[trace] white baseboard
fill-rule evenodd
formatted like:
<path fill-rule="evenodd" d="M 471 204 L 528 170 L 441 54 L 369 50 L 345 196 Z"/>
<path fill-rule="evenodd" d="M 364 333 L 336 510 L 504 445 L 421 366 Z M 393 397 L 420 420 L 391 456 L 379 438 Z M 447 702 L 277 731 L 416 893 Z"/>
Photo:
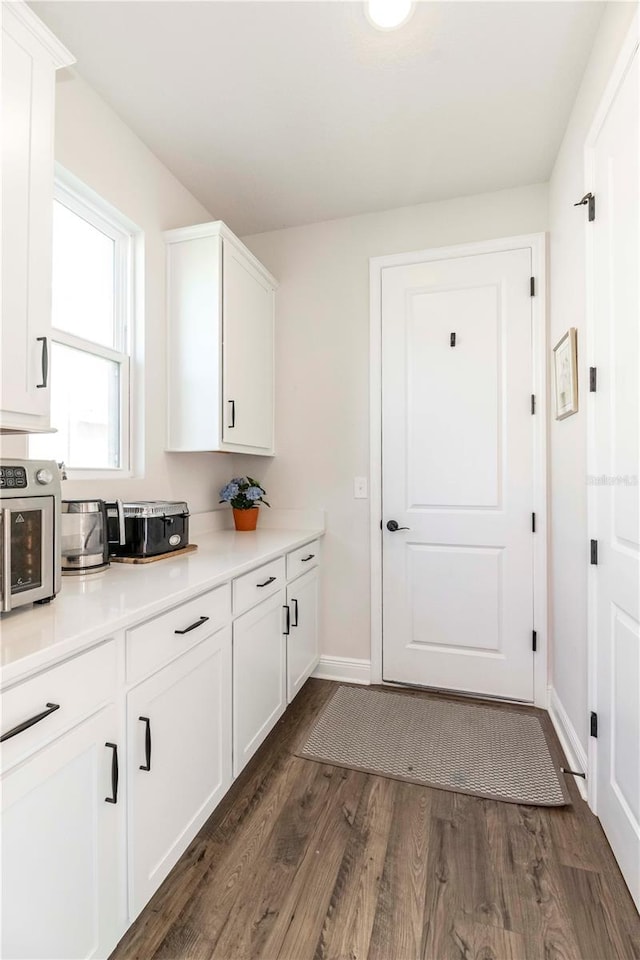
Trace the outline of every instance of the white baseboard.
<path fill-rule="evenodd" d="M 549 685 L 548 692 L 548 711 L 559 740 L 564 752 L 569 766 L 573 769 L 588 774 L 588 759 L 587 754 L 554 688 Z M 587 800 L 587 791 L 586 780 L 580 777 L 574 778 L 583 800 Z"/>
<path fill-rule="evenodd" d="M 371 684 L 371 664 L 370 660 L 339 657 L 338 656 L 321 656 L 320 661 L 313 674 L 314 678 L 367 685 Z"/>

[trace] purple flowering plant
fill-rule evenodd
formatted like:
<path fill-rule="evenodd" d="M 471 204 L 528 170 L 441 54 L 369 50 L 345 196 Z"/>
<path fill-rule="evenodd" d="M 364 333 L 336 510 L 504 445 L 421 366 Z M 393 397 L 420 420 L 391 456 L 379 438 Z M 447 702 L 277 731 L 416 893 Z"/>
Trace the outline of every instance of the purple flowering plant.
<path fill-rule="evenodd" d="M 266 492 L 255 479 L 248 477 L 242 477 L 233 479 L 220 490 L 220 503 L 229 502 L 233 508 L 241 510 L 247 510 L 256 507 L 261 503 L 269 507 L 270 505 L 267 501 L 263 499 Z"/>

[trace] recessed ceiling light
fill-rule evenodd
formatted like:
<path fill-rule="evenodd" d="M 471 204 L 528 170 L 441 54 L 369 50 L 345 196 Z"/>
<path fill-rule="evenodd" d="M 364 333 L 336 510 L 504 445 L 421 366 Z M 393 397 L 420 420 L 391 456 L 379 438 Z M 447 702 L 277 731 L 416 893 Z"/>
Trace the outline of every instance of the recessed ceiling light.
<path fill-rule="evenodd" d="M 369 20 L 377 29 L 390 30 L 398 28 L 407 22 L 413 11 L 414 5 L 414 0 L 368 0 L 365 4 L 366 13 Z"/>

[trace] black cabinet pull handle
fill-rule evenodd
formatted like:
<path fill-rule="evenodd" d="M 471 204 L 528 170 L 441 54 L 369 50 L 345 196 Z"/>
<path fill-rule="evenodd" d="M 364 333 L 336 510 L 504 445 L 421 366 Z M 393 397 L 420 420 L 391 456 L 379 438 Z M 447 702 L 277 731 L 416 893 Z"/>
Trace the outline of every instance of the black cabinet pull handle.
<path fill-rule="evenodd" d="M 118 795 L 119 767 L 118 761 L 117 744 L 110 742 L 106 742 L 105 746 L 113 750 L 112 756 L 111 775 L 112 797 L 105 797 L 105 802 L 115 804 L 117 803 Z"/>
<path fill-rule="evenodd" d="M 151 747 L 152 749 L 150 718 L 141 716 L 138 719 L 145 724 L 145 764 L 140 765 L 139 769 L 148 772 L 151 770 Z"/>
<path fill-rule="evenodd" d="M 42 344 L 42 383 L 36 383 L 37 390 L 42 390 L 43 387 L 47 388 L 49 381 L 49 342 L 46 337 L 36 337 L 37 342 Z"/>
<path fill-rule="evenodd" d="M 276 581 L 277 578 L 274 576 L 270 576 L 267 580 L 262 583 L 260 583 L 256 584 L 257 588 L 262 588 L 267 586 Z"/>
<path fill-rule="evenodd" d="M 450 336 L 450 344 L 451 348 L 456 346 L 456 333 L 451 331 Z"/>
<path fill-rule="evenodd" d="M 301 558 L 301 563 L 307 562 L 311 560 L 315 557 L 315 554 L 309 554 L 308 556 Z"/>
<path fill-rule="evenodd" d="M 48 337 L 38 337 L 37 342 L 42 342 L 42 355 L 41 360 L 42 378 L 42 382 L 36 385 L 39 388 L 47 388 L 48 384 L 48 368 L 49 364 L 48 359 Z"/>
<path fill-rule="evenodd" d="M 177 629 L 173 632 L 178 635 L 183 635 L 197 628 L 209 620 L 209 617 L 203 616 L 196 621 L 188 626 L 187 628 L 179 630 Z"/>
<path fill-rule="evenodd" d="M 228 426 L 229 430 L 235 428 L 236 415 L 235 406 L 235 400 L 229 400 L 228 402 L 231 406 L 231 421 Z"/>
<path fill-rule="evenodd" d="M 0 743 L 4 742 L 26 730 L 41 721 L 60 708 L 60 704 L 47 703 L 44 711 L 19 724 L 0 736 Z"/>
<path fill-rule="evenodd" d="M 291 599 L 291 605 L 294 606 L 294 612 L 295 620 L 292 621 L 291 624 L 292 627 L 296 627 L 299 625 L 298 604 L 297 599 Z"/>
<path fill-rule="evenodd" d="M 283 608 L 285 612 L 285 625 L 284 634 L 289 636 L 291 625 L 290 608 L 288 605 L 284 605 Z"/>

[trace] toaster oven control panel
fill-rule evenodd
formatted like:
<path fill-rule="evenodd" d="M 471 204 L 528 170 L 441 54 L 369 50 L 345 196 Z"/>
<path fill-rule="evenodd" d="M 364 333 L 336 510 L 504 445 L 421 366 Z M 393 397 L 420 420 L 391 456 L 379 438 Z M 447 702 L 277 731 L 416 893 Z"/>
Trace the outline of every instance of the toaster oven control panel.
<path fill-rule="evenodd" d="M 23 489 L 27 487 L 27 476 L 25 467 L 21 466 L 2 466 L 0 469 L 0 488 L 12 488 Z"/>

